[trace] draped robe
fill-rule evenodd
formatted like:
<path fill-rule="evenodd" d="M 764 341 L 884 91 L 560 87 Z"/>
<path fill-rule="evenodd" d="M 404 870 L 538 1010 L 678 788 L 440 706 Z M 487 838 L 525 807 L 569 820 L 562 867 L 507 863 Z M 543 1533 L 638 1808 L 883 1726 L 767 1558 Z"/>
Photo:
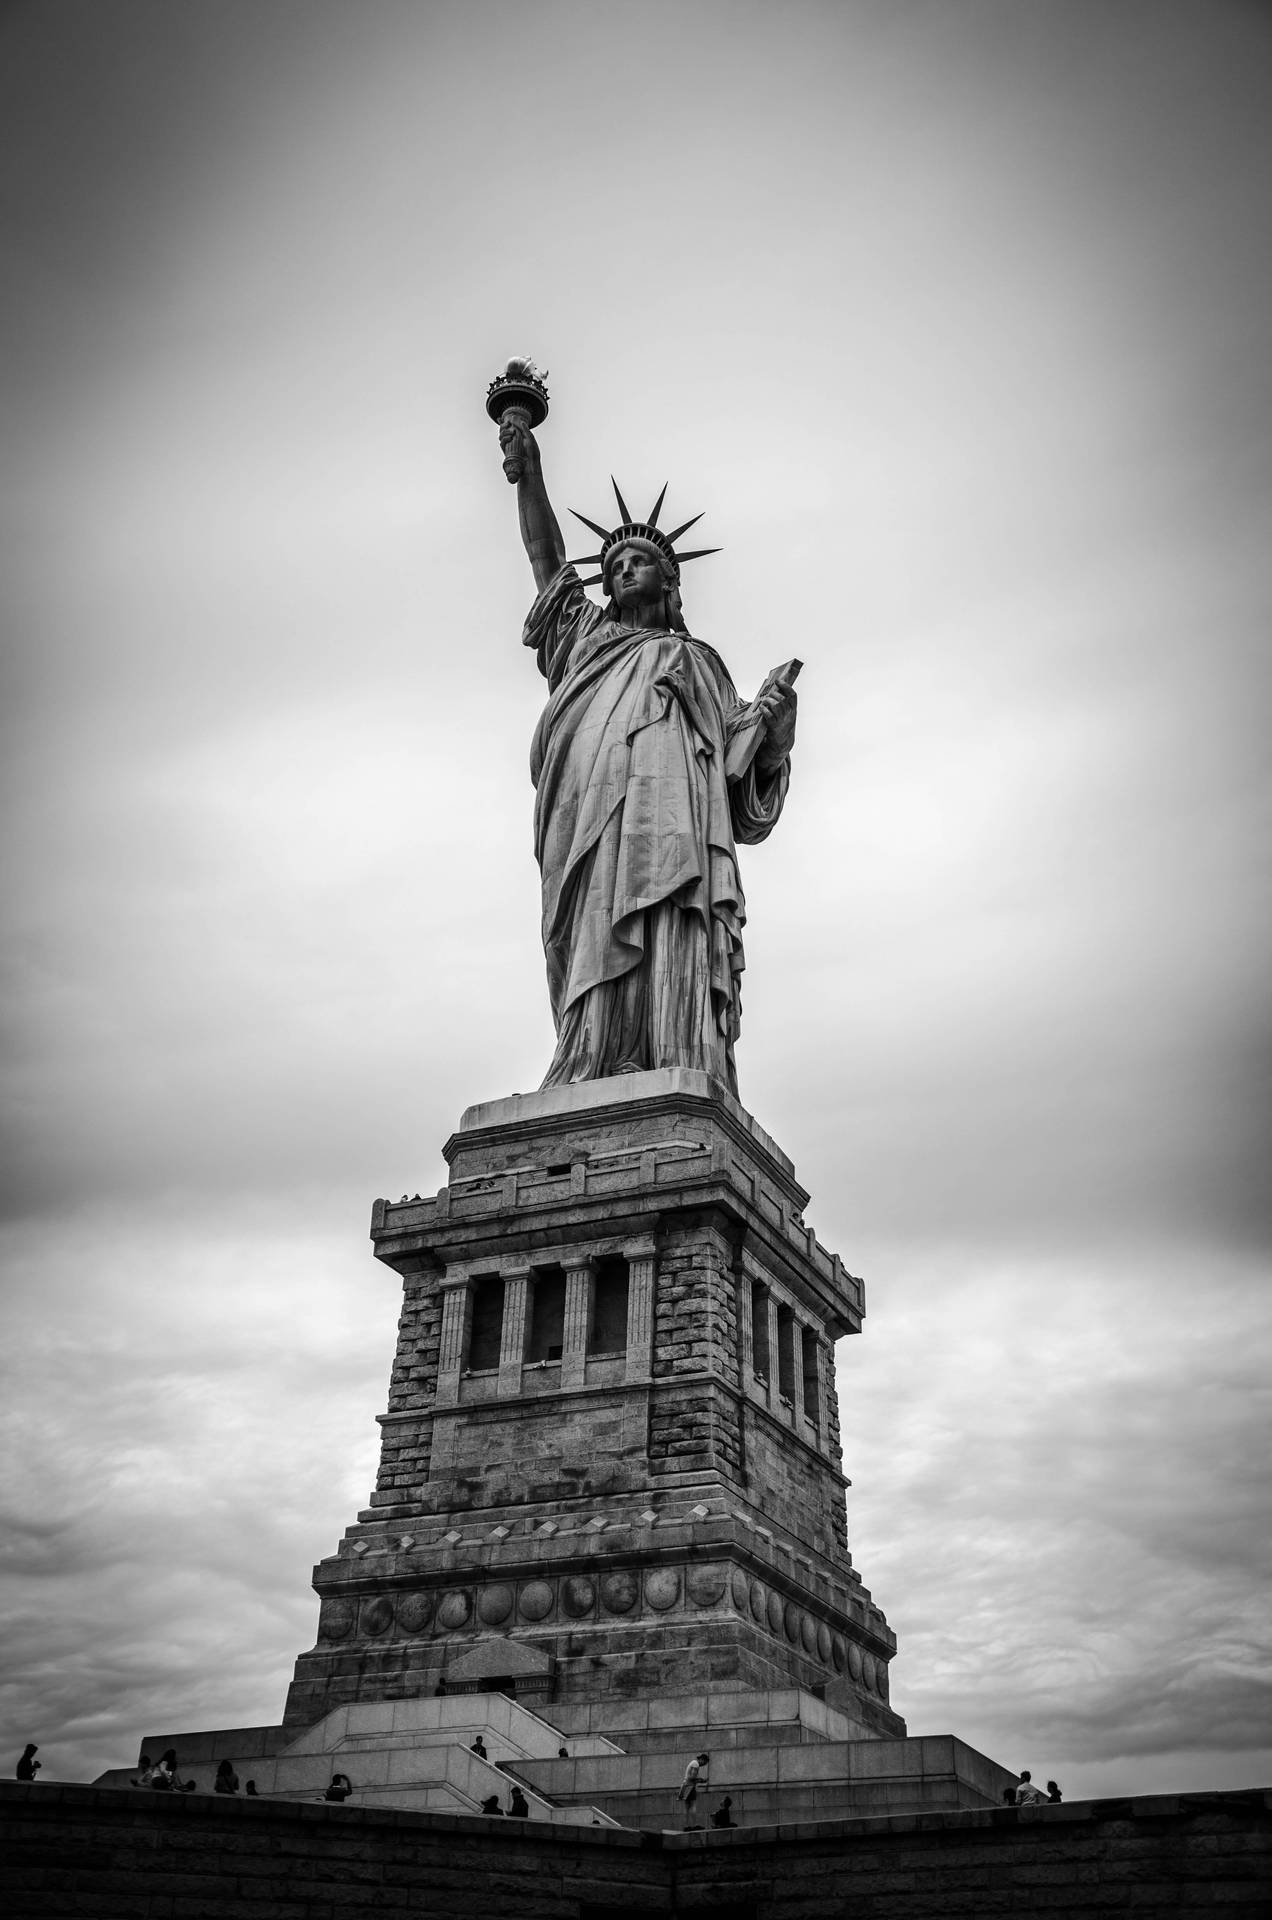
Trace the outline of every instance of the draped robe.
<path fill-rule="evenodd" d="M 683 631 L 624 627 L 586 597 L 573 566 L 560 570 L 531 608 L 523 634 L 549 684 L 549 698 L 534 736 L 530 769 L 536 790 L 535 848 L 542 879 L 542 930 L 557 1045 L 544 1087 L 676 1064 L 704 1069 L 736 1091 L 733 1046 L 739 1027 L 745 908 L 735 844 L 763 841 L 782 812 L 790 761 L 765 774 L 754 759 L 738 779 L 726 776 L 726 751 L 747 711 L 715 650 Z"/>

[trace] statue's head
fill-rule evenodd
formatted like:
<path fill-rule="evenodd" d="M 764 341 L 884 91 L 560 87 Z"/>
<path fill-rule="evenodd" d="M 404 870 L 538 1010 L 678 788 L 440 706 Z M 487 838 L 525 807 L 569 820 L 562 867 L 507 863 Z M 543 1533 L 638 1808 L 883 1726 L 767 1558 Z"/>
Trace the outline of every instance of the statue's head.
<path fill-rule="evenodd" d="M 604 557 L 602 580 L 612 614 L 662 602 L 664 625 L 675 629 L 683 629 L 679 590 L 679 570 L 674 560 L 654 542 L 633 534 L 616 543 Z"/>
<path fill-rule="evenodd" d="M 615 482 L 616 499 L 622 519 L 619 526 L 610 530 L 572 509 L 575 517 L 601 538 L 601 550 L 577 564 L 597 563 L 601 571 L 583 580 L 585 586 L 601 580 L 606 591 L 611 618 L 623 607 L 651 604 L 658 591 L 664 602 L 666 625 L 683 632 L 679 590 L 680 566 L 684 561 L 696 559 L 716 549 L 705 549 L 676 553 L 673 543 L 702 517 L 697 515 L 667 534 L 657 526 L 666 490 L 664 486 L 645 521 L 634 519 Z M 643 569 L 640 580 L 628 586 L 621 577 L 624 569 Z"/>
<path fill-rule="evenodd" d="M 659 591 L 664 593 L 679 584 L 679 570 L 674 561 L 652 541 L 636 535 L 630 535 L 613 546 L 605 556 L 602 573 L 602 581 L 608 597 L 624 604 L 629 594 L 624 585 L 637 575 L 642 589 L 657 580 Z"/>

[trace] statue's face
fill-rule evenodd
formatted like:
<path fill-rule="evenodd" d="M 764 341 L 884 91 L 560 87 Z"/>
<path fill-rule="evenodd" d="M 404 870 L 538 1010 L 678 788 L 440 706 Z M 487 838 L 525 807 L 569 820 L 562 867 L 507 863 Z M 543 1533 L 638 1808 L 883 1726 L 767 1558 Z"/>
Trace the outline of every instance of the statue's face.
<path fill-rule="evenodd" d="M 610 567 L 610 591 L 619 608 L 635 608 L 660 601 L 665 593 L 662 566 L 658 559 L 641 548 L 627 545 L 619 550 Z"/>

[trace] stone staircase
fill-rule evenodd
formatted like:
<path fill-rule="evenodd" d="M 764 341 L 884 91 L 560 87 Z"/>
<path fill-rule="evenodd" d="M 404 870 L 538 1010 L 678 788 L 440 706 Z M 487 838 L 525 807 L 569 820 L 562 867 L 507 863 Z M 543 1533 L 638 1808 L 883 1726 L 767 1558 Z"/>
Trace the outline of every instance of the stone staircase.
<path fill-rule="evenodd" d="M 522 1784 L 532 1817 L 569 1825 L 613 1825 L 618 1823 L 571 1792 L 568 1803 L 559 1803 L 548 1782 L 531 1781 L 524 1766 L 555 1760 L 567 1738 L 560 1729 L 505 1695 L 494 1693 L 355 1704 L 336 1709 L 291 1739 L 275 1727 L 158 1734 L 143 1740 L 141 1749 L 155 1759 L 168 1747 L 176 1748 L 182 1779 L 195 1781 L 196 1790 L 211 1792 L 219 1762 L 229 1758 L 243 1785 L 251 1778 L 259 1796 L 293 1801 L 320 1799 L 335 1772 L 347 1774 L 354 1786 L 350 1805 L 417 1811 L 479 1813 L 483 1801 L 494 1794 L 506 1811 L 512 1777 Z M 621 1748 L 605 1736 L 584 1731 L 572 1742 L 572 1751 L 588 1757 L 621 1756 Z M 107 1771 L 95 1785 L 129 1786 L 136 1774 L 136 1768 Z M 471 1742 L 480 1734 L 487 1749 L 486 1757 L 472 1751 Z"/>

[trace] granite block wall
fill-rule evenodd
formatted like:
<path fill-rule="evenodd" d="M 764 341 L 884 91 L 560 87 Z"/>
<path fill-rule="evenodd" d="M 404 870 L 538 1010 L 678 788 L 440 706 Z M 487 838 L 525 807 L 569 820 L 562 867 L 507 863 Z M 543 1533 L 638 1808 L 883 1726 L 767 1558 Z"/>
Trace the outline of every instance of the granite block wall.
<path fill-rule="evenodd" d="M 362 1920 L 362 1916 L 427 1914 L 431 1920 L 632 1920 L 681 1915 L 713 1920 L 935 1920 L 1045 1914 L 1052 1920 L 1104 1920 L 1116 1912 L 1153 1920 L 1220 1914 L 1228 1920 L 1265 1920 L 1272 1909 L 1272 1792 L 1214 1793 L 978 1813 L 947 1813 L 681 1835 L 408 1813 L 196 1795 L 171 1797 L 107 1788 L 0 1785 L 0 1888 L 7 1920 L 66 1920 Z"/>

